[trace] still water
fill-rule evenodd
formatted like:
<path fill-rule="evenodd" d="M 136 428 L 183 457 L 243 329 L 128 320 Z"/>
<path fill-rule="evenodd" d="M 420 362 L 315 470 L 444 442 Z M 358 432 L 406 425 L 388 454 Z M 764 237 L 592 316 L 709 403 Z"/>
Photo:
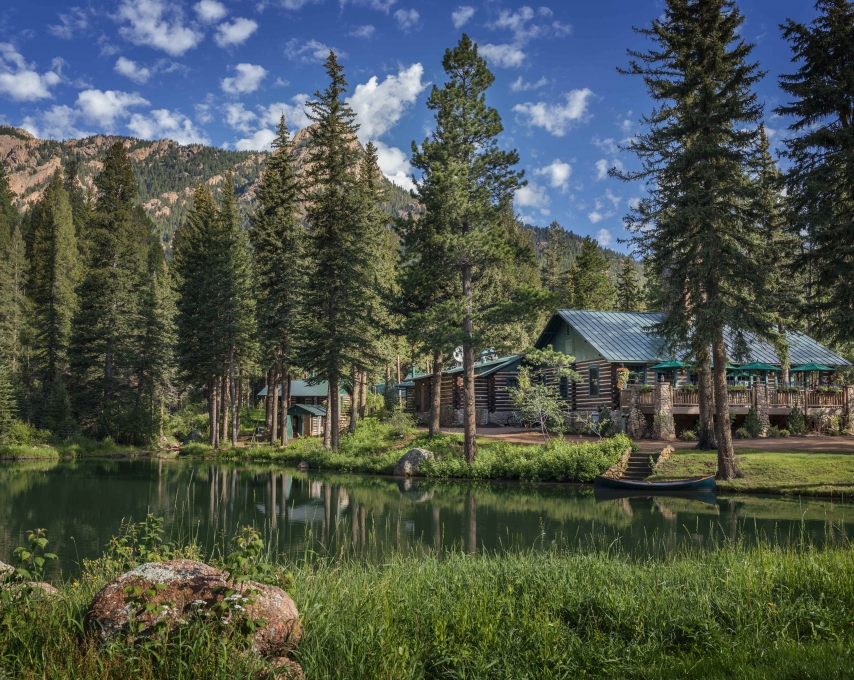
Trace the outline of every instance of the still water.
<path fill-rule="evenodd" d="M 62 576 L 78 574 L 82 559 L 99 556 L 111 536 L 118 534 L 122 521 L 142 521 L 148 513 L 166 518 L 167 537 L 176 540 L 192 535 L 208 552 L 223 544 L 242 527 L 251 524 L 264 532 L 271 550 L 288 559 L 310 552 L 334 554 L 344 550 L 379 558 L 396 548 L 429 555 L 451 549 L 472 552 L 611 545 L 635 554 L 658 553 L 682 549 L 706 549 L 721 540 L 792 542 L 807 539 L 817 544 L 850 540 L 854 531 L 854 504 L 755 496 L 691 498 L 665 497 L 597 498 L 589 485 L 434 482 L 290 470 L 261 465 L 154 459 L 115 459 L 72 462 L 21 462 L 0 464 L 0 560 L 11 563 L 14 548 L 25 543 L 27 529 L 46 527 L 51 550 L 58 554 Z"/>

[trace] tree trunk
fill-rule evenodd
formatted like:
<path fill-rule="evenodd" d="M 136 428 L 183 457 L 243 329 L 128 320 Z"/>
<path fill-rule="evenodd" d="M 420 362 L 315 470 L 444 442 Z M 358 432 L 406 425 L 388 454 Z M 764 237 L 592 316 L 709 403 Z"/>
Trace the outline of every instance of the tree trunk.
<path fill-rule="evenodd" d="M 727 361 L 723 330 L 719 328 L 713 342 L 714 374 L 715 413 L 716 420 L 715 424 L 718 453 L 718 468 L 716 478 L 724 481 L 743 476 L 735 464 L 730 423 L 727 385 L 726 380 L 726 369 Z"/>
<path fill-rule="evenodd" d="M 349 433 L 356 433 L 358 415 L 358 410 L 357 405 L 360 399 L 360 372 L 358 368 L 354 366 L 352 376 L 352 390 L 351 409 L 349 427 Z"/>
<path fill-rule="evenodd" d="M 330 450 L 332 441 L 331 437 L 332 429 L 331 423 L 332 415 L 332 401 L 331 380 L 328 385 L 326 416 L 324 420 L 324 447 Z"/>
<path fill-rule="evenodd" d="M 208 379 L 208 400 L 209 422 L 209 446 L 216 447 L 216 435 L 217 429 L 215 425 L 217 421 L 216 412 L 216 406 L 215 381 L 212 379 Z"/>
<path fill-rule="evenodd" d="M 434 355 L 430 412 L 429 435 L 431 438 L 437 435 L 440 431 L 441 401 L 441 389 L 443 362 L 443 355 L 441 351 L 435 351 Z"/>
<path fill-rule="evenodd" d="M 271 368 L 272 382 L 272 388 L 271 392 L 272 396 L 271 409 L 271 422 L 269 427 L 270 441 L 271 446 L 275 446 L 278 440 L 278 423 L 279 397 L 278 391 L 279 389 L 278 362 L 275 362 Z"/>
<path fill-rule="evenodd" d="M 331 416 L 330 421 L 330 443 L 331 449 L 337 451 L 340 447 L 340 413 L 341 409 L 340 388 L 340 374 L 336 369 L 330 376 L 329 384 L 330 394 L 331 408 L 329 412 Z"/>
<path fill-rule="evenodd" d="M 471 489 L 468 493 L 468 553 L 473 556 L 477 554 L 477 512 L 476 497 Z"/>
<path fill-rule="evenodd" d="M 265 398 L 265 427 L 269 433 L 272 427 L 272 411 L 273 413 L 272 405 L 274 397 L 273 393 L 274 389 L 273 369 L 271 365 L 267 372 L 267 395 Z"/>
<path fill-rule="evenodd" d="M 473 341 L 473 323 L 472 319 L 473 307 L 472 274 L 472 267 L 468 263 L 463 266 L 462 273 L 462 285 L 465 302 L 465 312 L 463 322 L 464 414 L 464 453 L 467 463 L 472 464 L 475 460 L 477 451 L 476 436 L 476 413 L 474 369 L 475 359 Z"/>
<path fill-rule="evenodd" d="M 285 447 L 289 444 L 287 431 L 288 415 L 288 411 L 290 404 L 291 382 L 291 377 L 289 371 L 289 367 L 283 367 L 282 384 L 281 417 L 281 446 Z"/>
<path fill-rule="evenodd" d="M 712 370 L 708 350 L 698 354 L 699 378 L 698 394 L 699 408 L 699 428 L 698 441 L 695 448 L 701 450 L 712 450 L 717 448 L 715 435 L 713 387 Z"/>
<path fill-rule="evenodd" d="M 359 418 L 364 421 L 366 412 L 368 385 L 368 374 L 366 370 L 362 370 L 360 376 L 361 377 L 360 384 L 359 407 Z"/>
<path fill-rule="evenodd" d="M 232 347 L 229 354 L 229 382 L 231 405 L 232 445 L 233 449 L 237 447 L 239 436 L 240 411 L 235 372 L 234 348 Z"/>
<path fill-rule="evenodd" d="M 228 402 L 228 377 L 224 374 L 221 379 L 220 399 L 221 401 L 221 434 L 220 439 L 222 445 L 229 440 L 229 418 L 230 414 Z"/>
<path fill-rule="evenodd" d="M 397 393 L 398 399 L 398 406 L 402 409 L 402 395 L 399 386 L 401 382 L 401 371 L 400 354 L 397 355 L 396 364 L 397 385 L 398 387 Z"/>

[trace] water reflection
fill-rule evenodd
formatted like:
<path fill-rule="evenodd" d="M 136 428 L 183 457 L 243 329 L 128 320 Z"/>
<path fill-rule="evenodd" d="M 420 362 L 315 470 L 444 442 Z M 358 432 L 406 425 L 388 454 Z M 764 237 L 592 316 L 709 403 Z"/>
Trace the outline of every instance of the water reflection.
<path fill-rule="evenodd" d="M 445 549 L 461 550 L 471 554 L 508 549 L 615 545 L 632 553 L 666 552 L 686 547 L 703 549 L 721 539 L 750 542 L 758 539 L 786 543 L 807 539 L 814 542 L 849 540 L 852 505 L 813 500 L 739 496 L 734 498 L 655 496 L 603 496 L 583 486 L 436 482 L 301 472 L 257 465 L 224 465 L 178 460 L 122 459 L 74 462 L 26 462 L 0 465 L 0 560 L 9 562 L 15 547 L 24 543 L 27 529 L 44 526 L 66 574 L 74 574 L 81 558 L 97 556 L 122 521 L 141 521 L 147 513 L 164 516 L 171 540 L 193 538 L 210 551 L 222 546 L 245 524 L 263 529 L 272 550 L 285 558 L 297 558 L 308 552 L 335 555 L 347 550 L 379 559 L 395 548 L 440 556 Z"/>

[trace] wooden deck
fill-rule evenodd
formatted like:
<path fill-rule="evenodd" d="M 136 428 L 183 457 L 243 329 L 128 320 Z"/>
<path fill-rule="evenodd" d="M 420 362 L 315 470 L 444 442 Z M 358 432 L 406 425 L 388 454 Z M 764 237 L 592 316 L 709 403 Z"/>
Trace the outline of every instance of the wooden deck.
<path fill-rule="evenodd" d="M 812 409 L 837 409 L 845 407 L 845 394 L 843 390 L 837 391 L 802 390 L 794 391 L 769 389 L 767 393 L 768 399 L 769 413 L 773 415 L 787 415 L 796 405 L 803 410 Z M 699 410 L 699 395 L 698 390 L 677 387 L 673 392 L 673 414 L 696 414 Z M 755 396 L 753 387 L 741 390 L 728 390 L 728 399 L 730 408 L 737 413 L 746 413 L 755 403 Z M 637 407 L 644 413 L 653 412 L 655 404 L 655 391 L 647 391 L 637 393 Z M 631 408 L 633 390 L 625 389 L 620 391 L 620 404 L 623 411 Z"/>

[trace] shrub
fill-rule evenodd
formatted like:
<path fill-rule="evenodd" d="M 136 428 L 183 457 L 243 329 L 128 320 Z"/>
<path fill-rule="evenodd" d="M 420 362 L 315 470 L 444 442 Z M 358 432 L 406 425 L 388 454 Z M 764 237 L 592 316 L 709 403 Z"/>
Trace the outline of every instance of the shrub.
<path fill-rule="evenodd" d="M 751 438 L 756 438 L 762 433 L 762 425 L 760 421 L 755 407 L 750 407 L 744 423 L 743 429 L 745 429 L 749 434 Z"/>
<path fill-rule="evenodd" d="M 30 423 L 19 420 L 14 420 L 8 432 L 5 443 L 12 446 L 32 446 L 45 443 L 50 439 L 51 433 L 45 430 L 40 430 Z"/>
<path fill-rule="evenodd" d="M 607 407 L 602 407 L 599 413 L 598 432 L 599 436 L 603 438 L 609 438 L 616 435 L 616 427 L 610 409 Z"/>
<path fill-rule="evenodd" d="M 654 386 L 652 385 L 644 384 L 639 386 L 638 391 L 640 393 L 648 393 L 654 391 Z"/>
<path fill-rule="evenodd" d="M 798 406 L 794 406 L 787 420 L 787 430 L 792 434 L 805 434 L 808 430 L 806 419 L 803 413 Z"/>
<path fill-rule="evenodd" d="M 685 430 L 679 437 L 680 441 L 690 442 L 697 441 L 698 437 L 697 433 L 691 430 Z"/>
<path fill-rule="evenodd" d="M 779 430 L 779 433 L 781 437 L 789 437 L 791 433 L 788 429 L 783 428 Z"/>
<path fill-rule="evenodd" d="M 415 424 L 414 417 L 401 408 L 395 408 L 391 416 L 387 421 L 391 431 L 391 435 L 398 439 L 403 439 L 415 429 Z"/>
<path fill-rule="evenodd" d="M 777 438 L 783 436 L 780 429 L 776 426 L 770 426 L 767 431 L 767 436 L 770 438 Z"/>
<path fill-rule="evenodd" d="M 741 384 L 736 385 L 728 385 L 727 387 L 728 391 L 733 392 L 744 392 L 748 390 L 748 386 Z"/>
<path fill-rule="evenodd" d="M 750 434 L 744 427 L 737 429 L 734 435 L 735 439 L 747 439 L 752 438 Z"/>

